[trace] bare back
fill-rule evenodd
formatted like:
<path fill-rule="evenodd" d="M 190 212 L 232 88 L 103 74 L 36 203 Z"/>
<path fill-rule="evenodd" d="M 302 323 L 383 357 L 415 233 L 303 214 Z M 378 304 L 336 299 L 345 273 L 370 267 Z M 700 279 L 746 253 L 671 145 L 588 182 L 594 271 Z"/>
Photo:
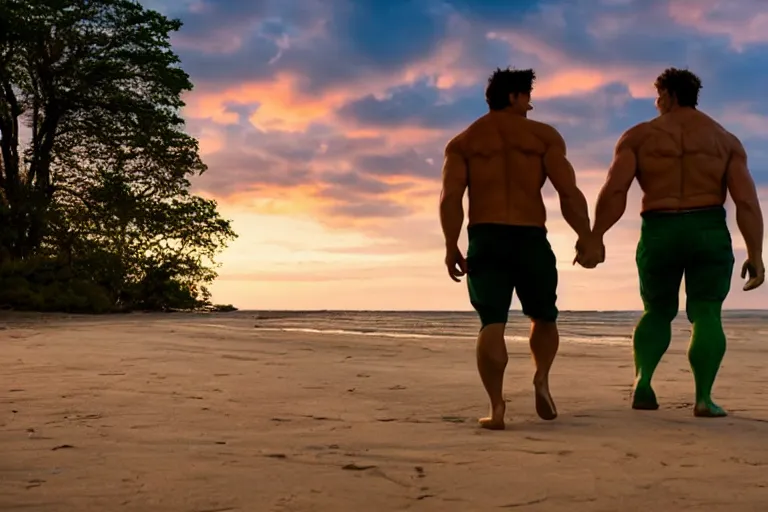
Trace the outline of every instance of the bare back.
<path fill-rule="evenodd" d="M 661 210 L 683 210 L 724 204 L 727 192 L 725 175 L 734 146 L 734 137 L 720 125 L 704 113 L 693 109 L 668 113 L 634 128 L 635 133 L 637 161 L 637 179 L 643 191 L 642 211 Z"/>
<path fill-rule="evenodd" d="M 541 193 L 546 178 L 544 159 L 553 130 L 548 125 L 504 112 L 492 111 L 479 119 L 449 143 L 447 151 L 459 151 L 467 165 L 467 181 L 469 202 L 468 225 L 488 223 L 545 227 L 546 212 Z"/>

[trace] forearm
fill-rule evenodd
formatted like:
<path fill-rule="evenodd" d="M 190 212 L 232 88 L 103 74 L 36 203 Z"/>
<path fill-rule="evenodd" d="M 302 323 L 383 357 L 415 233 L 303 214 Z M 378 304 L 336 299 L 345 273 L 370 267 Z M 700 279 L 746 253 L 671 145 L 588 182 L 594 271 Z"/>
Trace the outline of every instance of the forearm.
<path fill-rule="evenodd" d="M 619 221 L 623 215 L 626 209 L 627 199 L 627 194 L 619 191 L 601 191 L 598 197 L 595 213 L 595 218 L 592 233 L 601 238 L 605 235 L 605 233 Z"/>
<path fill-rule="evenodd" d="M 748 258 L 751 260 L 758 261 L 762 259 L 762 255 L 764 230 L 764 222 L 759 202 L 746 202 L 736 205 L 736 218 L 738 227 L 744 239 L 746 245 Z"/>
<path fill-rule="evenodd" d="M 584 195 L 580 190 L 576 189 L 566 195 L 560 194 L 560 201 L 561 211 L 564 219 L 568 224 L 576 233 L 579 238 L 587 237 L 590 233 L 590 224 L 588 208 L 588 204 Z"/>
<path fill-rule="evenodd" d="M 445 240 L 445 245 L 446 249 L 453 249 L 458 246 L 458 242 L 464 219 L 464 211 L 462 202 L 450 201 L 441 201 L 440 206 L 440 217 L 441 225 Z"/>

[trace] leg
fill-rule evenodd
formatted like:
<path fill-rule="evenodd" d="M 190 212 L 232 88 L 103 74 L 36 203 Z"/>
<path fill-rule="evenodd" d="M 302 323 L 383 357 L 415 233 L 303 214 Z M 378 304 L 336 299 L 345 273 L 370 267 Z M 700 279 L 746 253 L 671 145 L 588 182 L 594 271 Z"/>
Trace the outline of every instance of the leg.
<path fill-rule="evenodd" d="M 633 332 L 633 351 L 635 367 L 635 378 L 632 397 L 632 408 L 640 410 L 656 410 L 659 406 L 652 385 L 652 378 L 661 359 L 670 345 L 671 337 L 671 324 L 678 312 L 678 299 L 684 268 L 676 246 L 680 241 L 675 217 L 644 220 L 638 245 L 636 255 L 641 297 L 644 304 L 644 313 Z"/>
<path fill-rule="evenodd" d="M 530 347 L 536 367 L 534 378 L 535 403 L 537 413 L 541 419 L 550 420 L 557 418 L 557 410 L 549 389 L 549 373 L 559 347 L 559 335 L 556 322 L 552 321 L 541 321 L 533 320 L 530 335 Z"/>
<path fill-rule="evenodd" d="M 692 300 L 688 300 L 686 309 L 688 317 L 692 325 L 692 336 L 688 354 L 695 381 L 696 391 L 696 401 L 694 409 L 694 415 L 702 417 L 722 417 L 728 414 L 711 400 L 711 391 L 726 350 L 726 340 L 721 321 L 721 303 Z"/>
<path fill-rule="evenodd" d="M 504 336 L 513 290 L 509 272 L 494 258 L 483 258 L 483 252 L 477 250 L 479 245 L 470 240 L 470 249 L 468 253 L 468 265 L 469 269 L 467 279 L 470 301 L 480 318 L 481 327 L 476 346 L 476 354 L 478 371 L 490 401 L 490 416 L 478 420 L 481 427 L 494 430 L 504 429 L 505 403 L 503 397 L 503 379 L 508 357 Z"/>
<path fill-rule="evenodd" d="M 633 339 L 633 349 L 635 368 L 635 379 L 633 395 L 632 408 L 642 410 L 655 410 L 659 407 L 655 393 L 652 388 L 651 381 L 656 368 L 670 344 L 671 338 L 671 323 L 677 313 L 678 307 L 677 297 L 675 297 L 674 302 L 667 305 L 655 305 L 651 303 L 646 304 L 644 313 L 634 330 Z"/>
<path fill-rule="evenodd" d="M 508 355 L 504 335 L 505 323 L 493 323 L 482 328 L 478 337 L 476 350 L 477 356 L 477 366 L 482 381 L 490 400 L 490 416 L 478 420 L 481 427 L 493 430 L 501 430 L 505 428 L 504 418 L 505 412 L 505 402 L 503 396 L 503 379 L 508 360 Z"/>
<path fill-rule="evenodd" d="M 517 292 L 523 308 L 523 313 L 531 318 L 530 346 L 536 369 L 533 382 L 536 410 L 540 418 L 550 420 L 557 418 L 557 410 L 549 390 L 549 374 L 559 347 L 559 335 L 556 322 L 558 315 L 556 290 L 558 279 L 555 256 L 543 232 L 538 234 L 534 232 L 525 244 L 520 244 L 527 249 L 521 252 L 520 263 L 514 278 L 517 285 Z"/>
<path fill-rule="evenodd" d="M 688 357 L 692 368 L 696 387 L 696 403 L 694 409 L 694 415 L 702 417 L 722 417 L 728 414 L 712 401 L 711 393 L 718 371 L 726 350 L 726 341 L 721 322 L 721 313 L 722 305 L 729 292 L 734 262 L 731 238 L 727 228 L 724 212 L 711 211 L 702 213 L 691 218 L 690 237 L 690 252 L 686 266 L 687 317 L 692 324 L 692 335 L 688 353 Z"/>

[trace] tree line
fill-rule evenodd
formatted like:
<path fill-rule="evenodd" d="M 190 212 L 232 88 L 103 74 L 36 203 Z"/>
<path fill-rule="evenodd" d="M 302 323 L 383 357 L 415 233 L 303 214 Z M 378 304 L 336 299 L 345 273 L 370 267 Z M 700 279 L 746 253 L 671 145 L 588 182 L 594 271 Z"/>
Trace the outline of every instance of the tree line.
<path fill-rule="evenodd" d="M 94 313 L 115 311 L 211 308 L 208 286 L 216 277 L 216 255 L 236 236 L 229 221 L 219 215 L 216 202 L 190 193 L 190 178 L 206 172 L 196 139 L 185 132 L 182 95 L 193 87 L 170 43 L 170 35 L 181 28 L 181 22 L 129 0 L 0 0 L 0 308 Z"/>

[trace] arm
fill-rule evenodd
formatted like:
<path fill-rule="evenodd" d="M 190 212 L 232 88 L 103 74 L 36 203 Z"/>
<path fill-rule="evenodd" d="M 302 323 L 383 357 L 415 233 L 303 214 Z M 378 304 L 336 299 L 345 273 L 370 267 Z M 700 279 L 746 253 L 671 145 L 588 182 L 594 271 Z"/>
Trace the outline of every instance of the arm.
<path fill-rule="evenodd" d="M 736 140 L 736 144 L 733 150 L 726 172 L 726 185 L 736 208 L 736 218 L 738 227 L 745 241 L 747 249 L 747 257 L 749 261 L 758 265 L 762 259 L 763 234 L 764 230 L 763 218 L 755 184 L 747 166 L 747 155 L 740 141 Z"/>
<path fill-rule="evenodd" d="M 544 165 L 546 174 L 559 195 L 561 211 L 564 219 L 577 234 L 580 239 L 590 236 L 590 231 L 588 207 L 586 199 L 578 187 L 576 182 L 575 171 L 566 156 L 566 143 L 560 134 L 553 129 L 548 138 L 548 147 L 544 156 Z"/>
<path fill-rule="evenodd" d="M 595 211 L 595 217 L 593 232 L 595 236 L 602 238 L 607 231 L 620 220 L 626 209 L 628 191 L 636 175 L 637 161 L 635 150 L 631 142 L 630 131 L 626 131 L 620 138 L 616 145 L 612 164 L 609 169 L 607 179 L 599 193 Z"/>
<path fill-rule="evenodd" d="M 442 174 L 442 188 L 440 200 L 440 219 L 445 241 L 446 250 L 455 250 L 458 246 L 458 241 L 464 220 L 463 197 L 467 187 L 468 179 L 466 160 L 456 147 L 456 143 L 452 141 L 446 148 Z"/>

